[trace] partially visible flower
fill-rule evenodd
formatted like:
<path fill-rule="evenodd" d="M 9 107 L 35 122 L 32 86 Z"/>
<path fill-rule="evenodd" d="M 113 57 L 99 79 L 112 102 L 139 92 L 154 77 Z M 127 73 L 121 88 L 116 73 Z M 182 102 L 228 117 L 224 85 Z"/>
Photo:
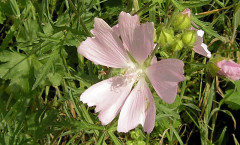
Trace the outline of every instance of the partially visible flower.
<path fill-rule="evenodd" d="M 215 64 L 219 67 L 220 71 L 219 69 L 218 73 L 219 74 L 228 78 L 235 81 L 240 79 L 240 65 L 231 60 L 222 60 L 218 62 Z"/>
<path fill-rule="evenodd" d="M 204 31 L 202 30 L 196 30 L 197 32 L 197 40 L 195 44 L 194 45 L 193 50 L 197 53 L 204 56 L 209 58 L 211 57 L 211 53 L 208 49 L 207 45 L 204 43 L 203 44 L 203 39 Z"/>
<path fill-rule="evenodd" d="M 81 102 L 89 104 L 87 106 L 96 106 L 95 111 L 100 112 L 98 117 L 102 124 L 105 125 L 109 124 L 117 115 L 120 111 L 117 130 L 120 132 L 127 132 L 141 124 L 143 127 L 145 132 L 149 133 L 154 129 L 155 116 L 156 110 L 152 94 L 145 79 L 148 78 L 152 84 L 153 87 L 162 100 L 168 103 L 173 103 L 177 93 L 178 83 L 185 79 L 183 75 L 184 71 L 183 68 L 184 64 L 181 60 L 173 59 L 167 59 L 156 62 L 156 58 L 153 57 L 153 59 L 150 64 L 146 66 L 145 62 L 154 49 L 154 45 L 153 41 L 154 37 L 154 27 L 153 23 L 145 23 L 140 25 L 138 16 L 136 15 L 132 16 L 126 12 L 121 12 L 119 18 L 119 23 L 112 28 L 104 21 L 99 18 L 94 18 L 94 29 L 91 31 L 95 37 L 89 37 L 84 41 L 81 44 L 78 48 L 78 53 L 97 64 L 115 68 L 126 68 L 127 70 L 124 75 L 118 76 L 105 80 L 94 85 L 87 89 L 80 97 Z"/>
<path fill-rule="evenodd" d="M 209 58 L 211 57 L 211 53 L 208 49 L 207 45 L 204 43 L 203 42 L 203 38 L 204 32 L 203 30 L 199 30 L 195 28 L 192 26 L 191 25 L 190 30 L 195 30 L 197 33 L 197 40 L 194 45 L 193 50 L 197 53 L 204 56 Z M 184 14 L 188 14 L 189 18 L 191 16 L 191 12 L 190 9 L 186 8 L 188 9 L 186 9 L 181 13 Z M 192 24 L 193 25 L 197 27 L 195 23 L 193 21 Z"/>

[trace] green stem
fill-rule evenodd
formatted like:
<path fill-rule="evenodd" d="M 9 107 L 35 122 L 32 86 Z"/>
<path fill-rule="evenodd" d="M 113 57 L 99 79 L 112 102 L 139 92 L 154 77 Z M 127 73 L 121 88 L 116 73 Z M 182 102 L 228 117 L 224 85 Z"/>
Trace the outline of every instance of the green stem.
<path fill-rule="evenodd" d="M 146 144 L 149 145 L 150 145 L 149 141 L 150 137 L 150 134 L 147 134 L 146 139 Z"/>
<path fill-rule="evenodd" d="M 148 57 L 144 63 L 144 67 L 145 65 L 146 67 L 150 65 L 151 61 L 155 55 L 156 51 L 157 52 L 159 46 L 160 46 L 159 42 L 155 47 L 153 51 L 149 57 Z"/>
<path fill-rule="evenodd" d="M 134 13 L 133 14 L 133 15 L 138 14 L 140 14 L 145 8 L 149 7 L 152 3 L 152 1 L 149 2 L 137 11 Z"/>
<path fill-rule="evenodd" d="M 133 6 L 136 13 L 139 9 L 139 7 L 138 0 L 133 0 Z"/>

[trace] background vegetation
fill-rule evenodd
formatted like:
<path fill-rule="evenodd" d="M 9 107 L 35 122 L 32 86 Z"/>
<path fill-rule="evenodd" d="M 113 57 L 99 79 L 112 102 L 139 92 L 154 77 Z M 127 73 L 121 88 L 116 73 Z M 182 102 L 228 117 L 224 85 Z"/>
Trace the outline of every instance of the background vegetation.
<path fill-rule="evenodd" d="M 113 74 L 111 69 L 97 65 L 85 59 L 77 53 L 77 47 L 90 35 L 90 31 L 93 27 L 93 17 L 100 17 L 112 26 L 117 23 L 119 12 L 124 11 L 133 14 L 139 14 L 142 23 L 148 21 L 154 22 L 156 29 L 167 23 L 173 14 L 182 11 L 186 8 L 190 8 L 195 16 L 191 19 L 205 31 L 204 41 L 214 56 L 223 56 L 240 63 L 239 42 L 240 2 L 236 0 L 193 0 L 187 1 L 165 0 L 67 0 L 0 0 L 0 130 L 0 143 L 9 145 L 18 144 L 125 144 L 160 144 L 181 145 L 186 144 L 195 145 L 202 144 L 207 145 L 211 144 L 222 145 L 239 145 L 240 137 L 239 117 L 240 101 L 240 81 L 231 81 L 225 78 L 213 77 L 205 69 L 209 59 L 193 53 L 186 54 L 182 53 L 181 58 L 185 63 L 185 72 L 186 80 L 179 85 L 179 92 L 175 102 L 170 105 L 164 103 L 154 92 L 154 98 L 157 109 L 156 119 L 154 131 L 150 134 L 144 133 L 141 126 L 126 134 L 116 132 L 117 118 L 110 124 L 106 126 L 101 126 L 93 107 L 89 108 L 79 100 L 80 94 L 93 84 L 109 77 Z M 162 57 L 165 52 L 158 50 L 158 60 Z M 170 55 L 164 57 L 175 57 Z"/>

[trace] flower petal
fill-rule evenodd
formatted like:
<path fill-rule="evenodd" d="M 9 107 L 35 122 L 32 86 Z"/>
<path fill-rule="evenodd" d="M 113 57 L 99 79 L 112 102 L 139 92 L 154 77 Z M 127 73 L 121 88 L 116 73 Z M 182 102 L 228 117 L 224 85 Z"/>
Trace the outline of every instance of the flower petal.
<path fill-rule="evenodd" d="M 119 25 L 117 24 L 113 26 L 112 29 L 114 33 L 118 36 L 120 36 L 119 27 Z"/>
<path fill-rule="evenodd" d="M 188 17 L 191 17 L 191 10 L 188 8 L 187 8 L 181 13 L 184 14 L 188 14 Z"/>
<path fill-rule="evenodd" d="M 137 15 L 133 16 L 130 15 L 130 14 L 123 12 L 121 12 L 119 18 L 119 31 L 125 47 L 136 60 L 138 63 L 142 64 L 146 59 L 152 51 L 154 47 L 153 38 L 154 40 L 154 24 L 148 22 L 141 25 L 139 23 L 139 19 Z"/>
<path fill-rule="evenodd" d="M 117 76 L 119 77 L 114 77 L 103 81 L 96 84 L 87 89 L 80 97 L 80 99 L 83 103 L 87 103 L 88 106 L 96 106 L 95 111 L 97 112 L 101 111 L 99 115 L 99 118 L 103 125 L 105 125 L 111 122 L 119 112 L 123 103 L 128 95 L 132 87 L 133 83 L 133 81 L 126 76 Z"/>
<path fill-rule="evenodd" d="M 145 23 L 135 29 L 133 41 L 132 46 L 130 50 L 130 52 L 135 59 L 141 64 L 143 63 L 150 54 L 154 48 L 154 42 L 153 44 L 154 34 L 154 27 L 153 23 L 147 23 L 149 22 Z"/>
<path fill-rule="evenodd" d="M 193 50 L 197 53 L 204 56 L 209 58 L 211 57 L 211 53 L 208 49 L 206 44 L 203 43 L 203 38 L 202 38 L 204 34 L 204 31 L 202 30 L 197 30 L 197 41 L 194 46 Z"/>
<path fill-rule="evenodd" d="M 94 62 L 94 63 L 116 68 L 124 68 L 128 66 L 129 59 L 127 54 L 120 39 L 117 35 L 107 23 L 103 20 L 99 18 L 95 18 L 94 21 L 94 28 L 91 32 L 96 36 L 92 38 L 88 37 L 85 41 L 84 40 L 78 48 L 78 53 L 79 53 L 88 59 Z"/>
<path fill-rule="evenodd" d="M 152 95 L 150 91 L 150 89 L 149 92 L 150 95 L 149 95 L 148 99 L 150 103 L 149 106 L 150 104 L 148 111 L 147 109 L 147 114 L 144 125 L 144 131 L 148 133 L 151 133 L 154 127 L 155 122 L 156 110 L 156 109 L 153 97 L 151 96 L 150 96 L 151 94 Z M 148 90 L 150 88 L 147 87 Z"/>
<path fill-rule="evenodd" d="M 218 74 L 222 75 L 231 79 L 235 81 L 240 79 L 240 65 L 231 60 L 227 61 L 229 60 L 224 60 L 217 62 L 217 66 L 221 69 L 218 72 Z"/>
<path fill-rule="evenodd" d="M 144 79 L 143 77 L 137 84 L 130 94 L 126 101 L 125 102 L 120 113 L 117 130 L 120 132 L 127 132 L 132 129 L 136 127 L 140 124 L 144 127 L 144 131 L 149 133 L 153 130 L 154 126 L 156 109 L 155 106 L 153 98 L 151 92 Z"/>
<path fill-rule="evenodd" d="M 156 55 L 155 57 L 154 55 L 151 61 L 151 65 L 153 65 L 153 64 L 158 62 L 157 59 Z"/>
<path fill-rule="evenodd" d="M 184 68 L 184 64 L 181 60 L 175 59 L 164 59 L 166 60 L 162 60 L 150 66 L 146 69 L 146 73 L 153 87 L 162 100 L 170 104 L 173 103 L 176 97 L 177 93 L 178 83 L 184 80 L 185 80 L 184 75 L 183 76 L 184 72 L 183 66 Z"/>
<path fill-rule="evenodd" d="M 137 15 L 131 16 L 129 13 L 121 12 L 119 16 L 119 21 L 118 26 L 119 24 L 119 29 L 121 36 L 123 42 L 125 47 L 127 50 L 131 49 L 132 43 L 133 43 L 134 33 L 135 29 L 140 25 L 139 21 L 139 17 Z"/>

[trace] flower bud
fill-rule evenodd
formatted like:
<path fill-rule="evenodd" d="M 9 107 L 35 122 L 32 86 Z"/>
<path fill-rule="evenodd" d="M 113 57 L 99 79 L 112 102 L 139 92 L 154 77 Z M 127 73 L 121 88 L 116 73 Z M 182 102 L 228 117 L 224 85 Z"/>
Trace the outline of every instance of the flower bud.
<path fill-rule="evenodd" d="M 189 15 L 187 14 L 180 13 L 182 14 L 178 14 L 175 18 L 175 20 L 173 24 L 173 25 L 175 29 L 183 30 L 184 29 L 189 29 L 191 25 L 191 21 Z"/>
<path fill-rule="evenodd" d="M 167 29 L 163 28 L 161 32 L 159 37 L 159 41 L 160 45 L 164 47 L 168 45 L 171 45 L 174 41 L 174 33 L 172 29 Z"/>
<path fill-rule="evenodd" d="M 184 45 L 189 46 L 193 46 L 197 39 L 197 34 L 195 30 L 189 30 L 185 32 L 182 36 L 182 40 L 184 44 Z"/>
<path fill-rule="evenodd" d="M 182 13 L 183 14 L 187 14 L 190 18 L 191 14 L 191 10 L 188 8 L 186 8 Z"/>
<path fill-rule="evenodd" d="M 236 81 L 240 79 L 240 65 L 231 60 L 228 60 L 222 57 L 218 57 L 211 59 L 208 64 L 207 69 L 214 78 L 216 75 L 220 75 L 228 78 L 234 81 Z"/>
<path fill-rule="evenodd" d="M 218 74 L 226 77 L 234 81 L 236 81 L 240 79 L 240 65 L 231 60 L 223 60 L 216 63 L 216 64 L 219 68 Z"/>
<path fill-rule="evenodd" d="M 173 51 L 178 51 L 182 49 L 183 48 L 183 44 L 182 40 L 175 40 L 177 41 L 173 44 L 172 49 L 173 47 Z"/>

